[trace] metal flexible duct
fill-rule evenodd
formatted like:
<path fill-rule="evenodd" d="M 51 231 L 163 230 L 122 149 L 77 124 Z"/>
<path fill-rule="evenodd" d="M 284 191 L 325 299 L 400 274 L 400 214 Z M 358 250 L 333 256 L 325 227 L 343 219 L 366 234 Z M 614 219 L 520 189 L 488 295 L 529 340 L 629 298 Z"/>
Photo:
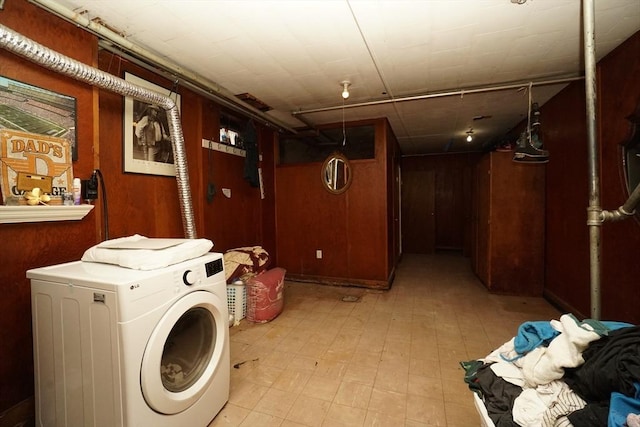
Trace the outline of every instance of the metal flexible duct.
<path fill-rule="evenodd" d="M 181 213 L 182 217 L 184 234 L 188 238 L 197 238 L 196 233 L 184 144 L 184 139 L 178 110 L 174 100 L 169 97 L 131 83 L 110 74 L 89 66 L 52 50 L 0 24 L 0 46 L 41 66 L 97 87 L 145 102 L 160 105 L 167 113 L 168 123 L 173 151 Z"/>

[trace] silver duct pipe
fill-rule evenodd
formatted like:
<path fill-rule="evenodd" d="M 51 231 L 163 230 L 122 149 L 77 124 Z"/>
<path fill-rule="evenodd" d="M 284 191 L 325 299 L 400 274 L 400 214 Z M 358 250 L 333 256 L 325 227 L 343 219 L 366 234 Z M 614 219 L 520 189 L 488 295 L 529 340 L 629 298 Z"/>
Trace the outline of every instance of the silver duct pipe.
<path fill-rule="evenodd" d="M 600 277 L 601 231 L 600 227 L 602 222 L 602 209 L 600 205 L 599 161 L 596 137 L 596 86 L 595 23 L 594 0 L 583 0 L 583 18 L 585 69 L 586 117 L 588 144 L 589 199 L 587 223 L 589 229 L 590 247 L 590 301 L 591 317 L 596 320 L 600 319 L 601 312 Z"/>
<path fill-rule="evenodd" d="M 176 176 L 185 238 L 196 238 L 196 234 L 184 145 L 184 139 L 181 126 L 179 113 L 175 103 L 171 98 L 145 88 L 133 84 L 122 79 L 94 68 L 47 48 L 0 24 L 0 46 L 41 66 L 85 83 L 145 102 L 159 105 L 166 111 L 175 161 Z"/>

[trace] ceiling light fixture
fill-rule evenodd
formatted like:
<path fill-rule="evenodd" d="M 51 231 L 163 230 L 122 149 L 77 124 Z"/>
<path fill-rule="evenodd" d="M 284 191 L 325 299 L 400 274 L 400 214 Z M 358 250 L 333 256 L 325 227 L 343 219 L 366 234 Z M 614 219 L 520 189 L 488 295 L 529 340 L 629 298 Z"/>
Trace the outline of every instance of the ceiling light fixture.
<path fill-rule="evenodd" d="M 466 140 L 468 143 L 472 142 L 473 138 L 473 130 L 471 129 L 465 133 L 467 134 Z"/>
<path fill-rule="evenodd" d="M 342 88 L 343 86 L 342 97 L 344 99 L 348 99 L 350 95 L 349 90 L 350 89 L 348 89 L 351 84 L 350 82 L 345 80 L 341 82 Z"/>

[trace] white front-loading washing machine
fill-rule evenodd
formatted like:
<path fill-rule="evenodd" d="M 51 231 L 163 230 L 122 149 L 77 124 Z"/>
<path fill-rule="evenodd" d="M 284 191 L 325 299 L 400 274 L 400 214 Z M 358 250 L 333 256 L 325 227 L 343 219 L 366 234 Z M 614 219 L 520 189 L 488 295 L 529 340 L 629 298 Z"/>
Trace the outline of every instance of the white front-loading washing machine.
<path fill-rule="evenodd" d="M 31 280 L 36 414 L 36 425 L 46 427 L 104 426 L 109 427 L 206 427 L 228 400 L 230 375 L 227 296 L 222 254 L 208 253 L 203 256 L 164 268 L 147 271 L 135 270 L 107 264 L 80 261 L 29 270 L 26 276 Z"/>

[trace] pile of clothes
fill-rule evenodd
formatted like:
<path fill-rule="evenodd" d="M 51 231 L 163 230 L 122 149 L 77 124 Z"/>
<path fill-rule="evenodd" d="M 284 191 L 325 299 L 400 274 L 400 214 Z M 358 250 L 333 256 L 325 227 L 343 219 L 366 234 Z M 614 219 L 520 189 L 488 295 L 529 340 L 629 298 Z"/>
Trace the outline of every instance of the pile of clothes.
<path fill-rule="evenodd" d="M 231 249 L 226 251 L 223 256 L 225 273 L 227 284 L 231 284 L 236 281 L 240 280 L 246 283 L 249 279 L 267 271 L 270 264 L 270 258 L 268 252 L 260 246 L 249 246 Z"/>
<path fill-rule="evenodd" d="M 564 314 L 559 320 L 526 322 L 520 325 L 516 336 L 482 359 L 460 362 L 465 371 L 465 380 L 471 389 L 481 398 L 494 425 L 498 427 L 508 426 L 563 427 L 618 426 L 640 427 L 640 327 L 621 322 L 599 321 L 591 319 L 580 321 L 572 314 Z"/>

